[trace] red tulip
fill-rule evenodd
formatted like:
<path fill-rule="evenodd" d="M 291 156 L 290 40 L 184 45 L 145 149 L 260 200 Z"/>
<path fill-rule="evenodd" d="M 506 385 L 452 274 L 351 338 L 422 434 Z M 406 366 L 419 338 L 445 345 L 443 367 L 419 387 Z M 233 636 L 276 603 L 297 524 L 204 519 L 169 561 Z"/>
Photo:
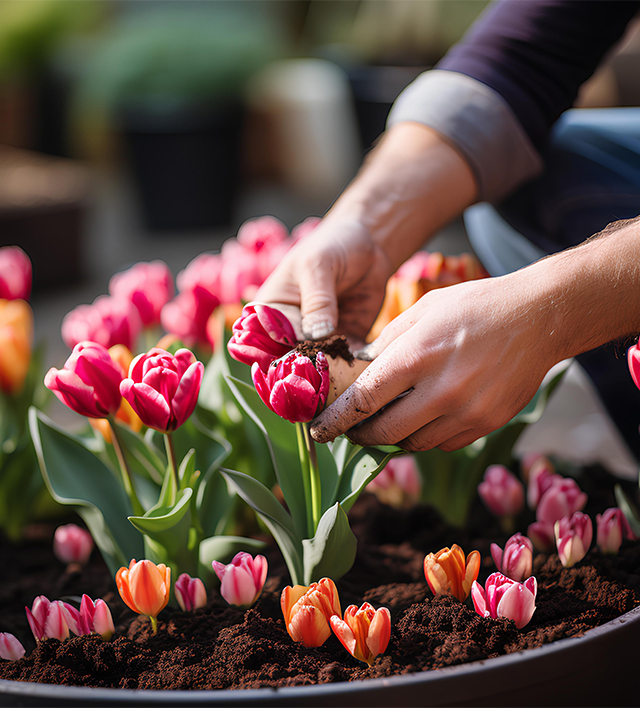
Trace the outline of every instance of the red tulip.
<path fill-rule="evenodd" d="M 174 592 L 179 605 L 183 611 L 191 611 L 205 606 L 207 602 L 207 593 L 204 584 L 200 578 L 193 578 L 187 573 L 182 573 L 174 585 Z"/>
<path fill-rule="evenodd" d="M 331 628 L 345 648 L 357 659 L 366 663 L 371 666 L 376 656 L 384 652 L 390 640 L 391 626 L 391 619 L 389 610 L 383 607 L 377 610 L 366 601 L 359 609 L 356 605 L 351 605 L 344 611 L 344 619 L 340 619 L 338 615 L 333 615 L 330 619 Z"/>
<path fill-rule="evenodd" d="M 537 592 L 537 581 L 532 575 L 523 583 L 519 583 L 499 573 L 492 573 L 485 583 L 485 589 L 475 580 L 470 591 L 476 612 L 482 616 L 494 618 L 503 617 L 514 620 L 517 628 L 522 628 L 530 621 L 535 610 L 535 603 Z"/>
<path fill-rule="evenodd" d="M 101 296 L 89 305 L 79 305 L 68 313 L 64 318 L 62 324 L 62 338 L 69 347 L 73 347 L 80 342 L 87 341 L 98 343 L 108 348 L 118 344 L 123 344 L 130 350 L 134 350 L 136 341 L 141 329 L 142 323 L 137 308 L 128 299 L 105 296 Z"/>
<path fill-rule="evenodd" d="M 71 355 L 61 370 L 51 368 L 45 377 L 45 386 L 54 392 L 63 403 L 79 414 L 92 418 L 103 418 L 115 415 L 120 406 L 121 396 L 119 388 L 123 377 L 121 369 L 111 358 L 106 348 L 100 344 L 89 342 L 76 344 Z"/>
<path fill-rule="evenodd" d="M 109 292 L 112 296 L 121 298 L 131 301 L 138 310 L 143 326 L 147 327 L 159 324 L 162 307 L 172 298 L 174 292 L 172 275 L 167 265 L 162 261 L 158 261 L 137 263 L 127 270 L 114 275 L 109 282 Z"/>
<path fill-rule="evenodd" d="M 53 547 L 54 553 L 58 559 L 65 563 L 77 563 L 84 566 L 88 561 L 91 555 L 94 545 L 93 539 L 90 533 L 86 530 L 81 528 L 75 524 L 70 523 L 57 528 L 54 534 Z"/>
<path fill-rule="evenodd" d="M 317 354 L 315 366 L 310 358 L 296 352 L 292 352 L 270 365 L 265 375 L 257 362 L 252 365 L 252 378 L 257 391 L 264 403 L 276 414 L 292 422 L 310 422 L 326 402 L 330 382 L 327 359 L 321 351 Z"/>
<path fill-rule="evenodd" d="M 195 359 L 193 353 L 186 349 L 181 349 L 176 352 L 175 356 L 160 348 L 152 348 L 148 353 L 140 355 L 134 359 L 131 365 L 128 378 L 124 379 L 120 385 L 120 391 L 144 424 L 161 432 L 169 432 L 178 428 L 189 418 L 196 406 L 204 370 L 203 364 Z"/>
<path fill-rule="evenodd" d="M 27 301 L 31 295 L 32 277 L 32 267 L 30 259 L 24 251 L 19 246 L 7 246 L 0 248 L 0 298 L 8 300 L 22 299 Z"/>
<path fill-rule="evenodd" d="M 569 568 L 582 560 L 588 551 L 592 541 L 593 527 L 590 517 L 582 512 L 576 512 L 570 517 L 565 517 L 555 522 L 554 529 L 558 553 L 562 565 Z"/>
<path fill-rule="evenodd" d="M 499 572 L 518 582 L 522 582 L 532 575 L 533 545 L 530 539 L 518 532 L 508 539 L 503 550 L 495 543 L 491 543 L 491 555 Z"/>
<path fill-rule="evenodd" d="M 180 293 L 162 308 L 160 319 L 163 327 L 168 333 L 174 335 L 186 345 L 191 347 L 198 346 L 208 349 L 212 349 L 213 343 L 208 333 L 207 326 L 212 313 L 220 304 L 219 299 L 205 288 L 198 287 Z"/>

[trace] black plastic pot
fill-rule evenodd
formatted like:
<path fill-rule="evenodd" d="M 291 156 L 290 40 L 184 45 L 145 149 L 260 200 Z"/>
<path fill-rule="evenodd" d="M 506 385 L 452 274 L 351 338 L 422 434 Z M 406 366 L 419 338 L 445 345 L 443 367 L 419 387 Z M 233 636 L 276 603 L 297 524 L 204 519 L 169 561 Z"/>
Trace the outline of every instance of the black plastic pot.
<path fill-rule="evenodd" d="M 640 607 L 579 637 L 564 639 L 542 647 L 478 662 L 416 674 L 401 675 L 383 679 L 285 688 L 225 691 L 139 691 L 118 689 L 72 687 L 0 680 L 0 705 L 5 706 L 361 706 L 624 706 L 638 705 L 637 650 L 640 640 Z"/>

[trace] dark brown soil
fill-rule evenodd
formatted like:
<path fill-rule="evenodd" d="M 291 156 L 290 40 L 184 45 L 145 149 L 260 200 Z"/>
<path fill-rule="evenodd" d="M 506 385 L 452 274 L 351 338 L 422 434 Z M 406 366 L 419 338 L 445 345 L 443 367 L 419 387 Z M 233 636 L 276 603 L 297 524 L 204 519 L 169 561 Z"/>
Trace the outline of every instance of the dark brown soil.
<path fill-rule="evenodd" d="M 306 340 L 298 343 L 296 347 L 297 351 L 315 361 L 318 352 L 321 351 L 335 359 L 341 358 L 350 363 L 353 361 L 354 357 L 349 347 L 348 341 L 344 335 L 334 335 L 322 340 Z"/>
<path fill-rule="evenodd" d="M 364 494 L 352 511 L 352 523 L 360 544 L 355 567 L 337 583 L 343 608 L 366 601 L 391 609 L 393 634 L 388 649 L 370 668 L 350 657 L 333 635 L 321 648 L 306 648 L 291 641 L 285 629 L 279 605 L 279 594 L 288 577 L 276 548 L 269 551 L 270 571 L 265 591 L 254 608 L 244 612 L 227 607 L 216 591 L 211 592 L 208 606 L 191 614 L 168 608 L 160 614 L 158 635 L 152 637 L 148 620 L 134 615 L 114 593 L 112 581 L 96 553 L 88 570 L 71 575 L 51 557 L 49 538 L 16 549 L 5 545 L 0 554 L 4 582 L 0 583 L 0 631 L 13 631 L 27 647 L 27 657 L 17 662 L 0 662 L 0 678 L 74 685 L 152 689 L 209 689 L 284 686 L 354 680 L 439 668 L 539 646 L 558 639 L 582 633 L 635 607 L 640 601 L 640 544 L 627 544 L 616 558 L 604 557 L 594 549 L 575 569 L 563 569 L 556 555 L 535 557 L 535 572 L 539 585 L 537 608 L 530 625 L 519 631 L 511 621 L 480 618 L 469 605 L 448 597 L 433 599 L 424 579 L 421 563 L 426 553 L 458 541 L 467 552 L 478 547 L 484 558 L 480 581 L 494 570 L 488 552 L 488 540 L 475 541 L 472 533 L 455 532 L 443 525 L 434 511 L 422 506 L 402 512 L 383 506 L 372 497 Z M 95 636 L 41 642 L 35 649 L 22 607 L 40 593 L 56 599 L 83 593 L 105 597 L 112 609 L 117 628 L 114 640 L 105 643 Z"/>

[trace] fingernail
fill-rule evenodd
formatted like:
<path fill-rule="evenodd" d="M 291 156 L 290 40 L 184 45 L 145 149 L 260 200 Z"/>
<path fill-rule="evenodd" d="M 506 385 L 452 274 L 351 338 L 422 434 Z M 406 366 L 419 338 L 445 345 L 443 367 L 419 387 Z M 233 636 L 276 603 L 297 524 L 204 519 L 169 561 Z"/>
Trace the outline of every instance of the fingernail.
<path fill-rule="evenodd" d="M 354 352 L 354 357 L 360 360 L 367 361 L 373 361 L 376 355 L 373 348 L 372 343 L 371 343 L 359 350 Z"/>
<path fill-rule="evenodd" d="M 303 318 L 302 323 L 303 334 L 308 338 L 314 340 L 326 338 L 334 331 L 334 327 L 331 321 L 326 319 L 314 319 L 312 315 L 311 317 Z"/>

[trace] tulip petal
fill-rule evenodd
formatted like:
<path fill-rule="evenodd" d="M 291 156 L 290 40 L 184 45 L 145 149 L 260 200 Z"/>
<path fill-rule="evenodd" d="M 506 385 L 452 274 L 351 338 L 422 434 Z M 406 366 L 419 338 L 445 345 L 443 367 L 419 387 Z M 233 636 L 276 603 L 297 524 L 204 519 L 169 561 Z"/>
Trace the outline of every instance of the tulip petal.
<path fill-rule="evenodd" d="M 192 414 L 197 403 L 200 387 L 204 373 L 204 365 L 200 362 L 193 362 L 182 376 L 179 385 L 171 402 L 171 406 L 176 422 L 176 428 L 181 426 Z"/>
<path fill-rule="evenodd" d="M 496 614 L 500 617 L 505 617 L 514 620 L 517 628 L 520 629 L 529 623 L 535 610 L 535 596 L 524 585 L 514 582 L 504 593 L 498 604 Z"/>
<path fill-rule="evenodd" d="M 383 653 L 386 649 L 390 640 L 391 630 L 391 616 L 388 608 L 382 607 L 376 611 L 369 627 L 369 631 L 366 639 L 366 643 L 373 657 L 374 656 Z"/>
<path fill-rule="evenodd" d="M 341 643 L 350 654 L 355 656 L 356 646 L 356 638 L 353 632 L 347 623 L 336 615 L 335 615 L 330 618 L 330 624 L 333 631 Z M 346 615 L 347 610 L 345 612 Z"/>
<path fill-rule="evenodd" d="M 116 585 L 119 593 L 122 599 L 128 607 L 136 613 L 140 613 L 140 611 L 137 607 L 130 590 L 129 577 L 130 570 L 122 566 L 116 573 Z"/>
<path fill-rule="evenodd" d="M 322 645 L 330 635 L 331 631 L 327 620 L 322 612 L 313 606 L 303 605 L 293 615 L 287 627 L 288 632 L 293 640 L 299 642 L 308 647 L 317 647 Z"/>
<path fill-rule="evenodd" d="M 253 604 L 257 590 L 255 585 L 253 576 L 250 571 L 241 567 L 231 566 L 227 570 L 221 583 L 220 590 L 220 594 L 229 604 L 240 607 L 246 607 Z"/>
<path fill-rule="evenodd" d="M 163 432 L 167 431 L 169 425 L 171 413 L 168 403 L 161 394 L 149 386 L 143 383 L 135 383 L 129 378 L 123 380 L 120 386 L 120 391 L 123 396 L 129 403 L 143 422 L 147 426 Z"/>

